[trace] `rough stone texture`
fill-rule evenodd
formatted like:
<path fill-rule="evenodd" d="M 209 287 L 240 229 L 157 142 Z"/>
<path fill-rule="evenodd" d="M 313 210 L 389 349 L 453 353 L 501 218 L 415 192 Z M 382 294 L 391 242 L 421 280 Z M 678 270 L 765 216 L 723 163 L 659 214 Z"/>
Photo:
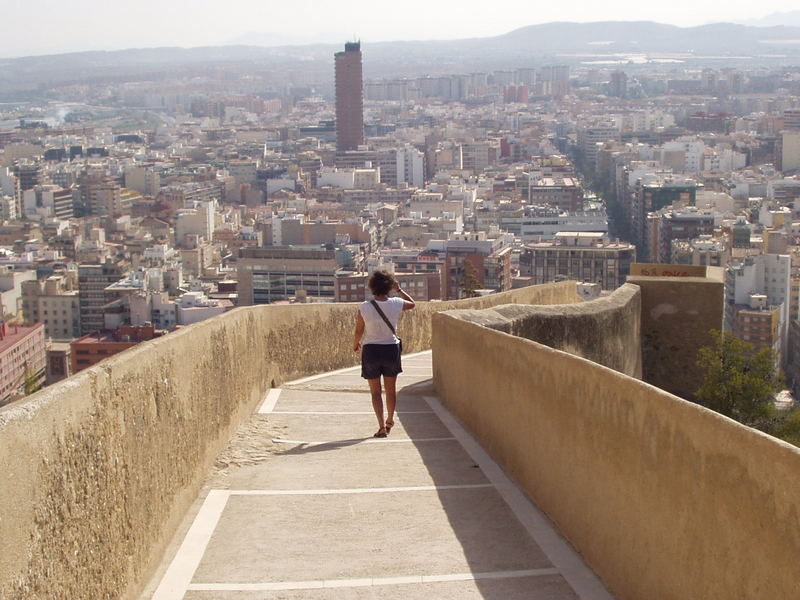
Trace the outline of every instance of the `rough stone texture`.
<path fill-rule="evenodd" d="M 356 312 L 353 304 L 244 307 L 140 345 L 21 401 L 0 409 L 0 538 L 0 598 L 73 599 L 134 598 L 152 573 L 187 507 L 195 500 L 203 478 L 240 423 L 246 420 L 269 388 L 291 379 L 356 364 L 352 336 Z M 399 329 L 408 352 L 431 347 L 430 315 L 439 310 L 514 302 L 562 304 L 577 300 L 574 282 L 526 288 L 483 298 L 455 302 L 425 303 L 403 316 Z"/>
<path fill-rule="evenodd" d="M 647 384 L 591 362 L 545 346 L 457 319 L 452 313 L 434 315 L 433 351 L 434 383 L 440 398 L 559 528 L 619 599 L 706 600 L 800 598 L 800 579 L 796 575 L 800 554 L 800 450 Z"/>
<path fill-rule="evenodd" d="M 666 391 L 691 400 L 704 379 L 704 371 L 697 363 L 697 349 L 711 343 L 710 330 L 723 330 L 724 286 L 720 280 L 704 278 L 638 277 L 630 276 L 627 281 L 639 286 L 641 290 L 642 379 Z"/>
<path fill-rule="evenodd" d="M 476 298 L 454 301 L 420 303 L 415 310 L 404 312 L 398 326 L 398 333 L 403 338 L 404 351 L 408 352 L 421 351 L 431 348 L 431 316 L 435 313 L 448 310 L 463 309 L 484 309 L 496 306 L 511 304 L 534 305 L 563 305 L 581 303 L 581 298 L 577 295 L 575 281 L 557 283 L 525 287 L 517 290 Z"/>
<path fill-rule="evenodd" d="M 638 286 L 625 284 L 609 296 L 582 303 L 558 306 L 503 305 L 483 310 L 456 310 L 447 312 L 457 318 L 520 337 L 588 359 L 633 377 L 640 378 L 642 370 L 640 324 L 640 298 Z"/>

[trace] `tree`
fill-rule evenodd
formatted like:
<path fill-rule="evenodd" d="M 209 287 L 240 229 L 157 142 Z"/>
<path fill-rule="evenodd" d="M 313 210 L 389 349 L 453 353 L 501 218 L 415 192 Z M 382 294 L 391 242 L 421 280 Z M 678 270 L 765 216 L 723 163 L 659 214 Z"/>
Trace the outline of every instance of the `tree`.
<path fill-rule="evenodd" d="M 459 288 L 462 298 L 470 298 L 479 296 L 476 290 L 481 286 L 477 276 L 477 271 L 470 259 L 465 259 L 459 284 Z"/>
<path fill-rule="evenodd" d="M 39 378 L 38 373 L 26 363 L 24 370 L 23 379 L 24 377 L 24 392 L 26 396 L 32 394 L 40 389 Z"/>
<path fill-rule="evenodd" d="M 775 368 L 775 357 L 771 349 L 767 348 L 760 349 L 749 343 L 728 334 L 712 331 L 713 341 L 712 345 L 701 348 L 698 353 L 698 364 L 705 369 L 705 379 L 696 393 L 696 399 L 700 404 L 747 425 L 754 425 L 771 417 L 773 413 L 773 395 L 783 387 L 783 379 L 781 373 Z"/>
<path fill-rule="evenodd" d="M 800 408 L 796 408 L 781 417 L 777 418 L 770 429 L 765 431 L 794 445 L 800 447 Z"/>

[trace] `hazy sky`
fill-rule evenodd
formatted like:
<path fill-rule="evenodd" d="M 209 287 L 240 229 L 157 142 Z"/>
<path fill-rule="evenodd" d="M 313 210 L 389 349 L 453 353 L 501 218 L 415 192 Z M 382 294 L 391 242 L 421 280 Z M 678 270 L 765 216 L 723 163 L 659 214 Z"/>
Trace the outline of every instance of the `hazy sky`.
<path fill-rule="evenodd" d="M 272 0 L 8 0 L 0 4 L 0 56 L 7 57 L 86 50 L 129 48 L 133 47 L 218 45 L 235 41 L 251 41 L 240 37 L 248 33 L 270 34 L 276 45 L 285 43 L 336 42 L 356 35 L 366 42 L 403 39 L 447 39 L 498 35 L 522 26 L 554 21 L 648 20 L 684 26 L 723 21 L 739 21 L 762 17 L 774 12 L 796 10 L 797 0 L 735 0 L 704 2 L 693 0 L 672 0 L 668 2 L 633 0 L 563 0 L 558 2 L 534 0 Z"/>

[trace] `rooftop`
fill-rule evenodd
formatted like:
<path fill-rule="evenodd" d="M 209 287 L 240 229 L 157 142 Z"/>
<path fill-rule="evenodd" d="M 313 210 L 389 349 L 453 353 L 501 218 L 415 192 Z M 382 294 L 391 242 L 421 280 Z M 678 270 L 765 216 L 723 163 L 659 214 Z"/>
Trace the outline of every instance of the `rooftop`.
<path fill-rule="evenodd" d="M 0 353 L 4 352 L 20 342 L 37 329 L 44 329 L 44 323 L 39 323 L 28 325 L 10 325 L 3 322 L 0 326 Z"/>

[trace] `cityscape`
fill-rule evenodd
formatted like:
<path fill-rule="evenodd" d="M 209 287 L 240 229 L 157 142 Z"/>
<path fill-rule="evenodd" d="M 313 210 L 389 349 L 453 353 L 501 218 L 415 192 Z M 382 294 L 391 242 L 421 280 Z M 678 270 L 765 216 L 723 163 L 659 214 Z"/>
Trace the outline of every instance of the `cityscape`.
<path fill-rule="evenodd" d="M 528 496 L 541 493 L 529 472 L 494 435 L 504 428 L 456 401 L 469 389 L 454 376 L 463 357 L 464 382 L 479 376 L 505 386 L 489 349 L 503 340 L 488 336 L 485 355 L 460 354 L 436 334 L 458 341 L 462 331 L 435 313 L 522 338 L 597 362 L 673 401 L 699 403 L 771 437 L 782 475 L 796 480 L 800 431 L 800 204 L 800 12 L 773 17 L 684 27 L 641 21 L 539 23 L 502 34 L 412 42 L 352 38 L 268 45 L 253 33 L 230 45 L 98 50 L 4 58 L 0 69 L 0 459 L 12 463 L 2 432 L 25 403 L 91 379 L 92 395 L 140 385 L 146 408 L 118 420 L 124 430 L 161 418 L 184 424 L 183 410 L 214 421 L 214 439 L 185 464 L 192 499 L 213 459 L 232 437 L 253 394 L 279 418 L 259 424 L 272 445 L 303 443 L 268 427 L 306 408 L 300 391 L 319 394 L 320 415 L 338 415 L 326 393 L 343 395 L 361 382 L 304 388 L 307 380 L 354 364 L 325 330 L 294 320 L 300 310 L 318 327 L 351 332 L 358 304 L 371 299 L 370 274 L 383 269 L 421 306 L 399 329 L 414 367 L 407 394 L 416 408 L 401 418 L 412 442 L 414 413 L 450 410 Z M 168 590 L 173 567 L 157 570 L 164 548 L 138 539 L 122 552 L 136 558 L 86 588 L 89 595 L 53 596 L 52 577 L 94 579 L 66 558 L 47 578 L 30 561 L 27 576 L 0 582 L 0 596 L 12 598 L 86 597 L 235 598 L 234 591 L 312 589 L 323 575 L 294 574 L 271 587 L 220 587 L 187 578 L 177 596 Z M 476 590 L 441 592 L 441 597 L 506 598 L 480 580 L 563 575 L 567 592 L 547 598 L 723 598 L 687 588 L 670 596 L 646 577 L 631 587 L 569 514 L 550 508 L 545 497 L 542 508 L 599 578 L 573 574 L 559 563 L 470 570 Z M 225 416 L 207 416 L 222 405 L 174 408 L 175 386 L 201 386 L 200 367 L 211 375 L 251 353 L 242 340 L 284 353 L 262 372 L 206 382 L 214 398 L 238 395 Z M 759 406 L 714 404 L 715 391 L 730 384 L 730 375 L 711 382 L 713 347 L 733 338 L 740 353 L 761 358 L 766 374 L 747 389 Z M 571 303 L 616 315 L 574 325 L 515 325 L 517 319 L 541 319 Z M 773 589 L 739 582 L 742 598 L 800 598 L 796 580 L 776 568 Z M 149 353 L 160 358 L 143 374 L 113 376 L 118 366 Z M 142 528 L 144 537 L 172 536 L 181 512 Z M 250 324 L 269 317 L 293 326 L 262 334 Z M 608 374 L 592 369 L 577 389 L 587 393 Z M 634 412 L 649 406 L 650 396 L 626 381 L 618 385 L 642 400 Z M 797 525 L 796 498 L 792 517 L 775 508 L 780 529 Z M 781 556 L 791 564 L 800 548 L 795 532 Z M 80 446 L 84 436 L 50 435 L 55 444 Z M 431 381 L 443 402 L 411 389 Z M 508 309 L 509 304 L 545 305 L 541 314 Z M 520 345 L 509 357 L 550 356 Z M 165 516 L 174 506 L 171 492 L 158 494 Z M 234 505 L 239 482 L 229 486 L 224 502 Z M 675 424 L 659 439 L 678 444 Z M 490 485 L 468 477 L 451 487 Z M 55 483 L 79 496 L 66 475 Z M 178 385 L 173 369 L 194 373 Z M 746 435 L 732 428 L 720 444 Z M 417 590 L 396 597 L 440 597 Z M 419 440 L 454 439 L 437 431 Z M 213 435 L 199 425 L 185 436 Z M 51 495 L 43 514 L 58 512 Z M 582 313 L 563 308 L 565 322 Z M 421 452 L 431 473 L 436 459 Z M 103 585 L 127 590 L 113 597 Z M 14 571 L 0 562 L 0 577 Z"/>

